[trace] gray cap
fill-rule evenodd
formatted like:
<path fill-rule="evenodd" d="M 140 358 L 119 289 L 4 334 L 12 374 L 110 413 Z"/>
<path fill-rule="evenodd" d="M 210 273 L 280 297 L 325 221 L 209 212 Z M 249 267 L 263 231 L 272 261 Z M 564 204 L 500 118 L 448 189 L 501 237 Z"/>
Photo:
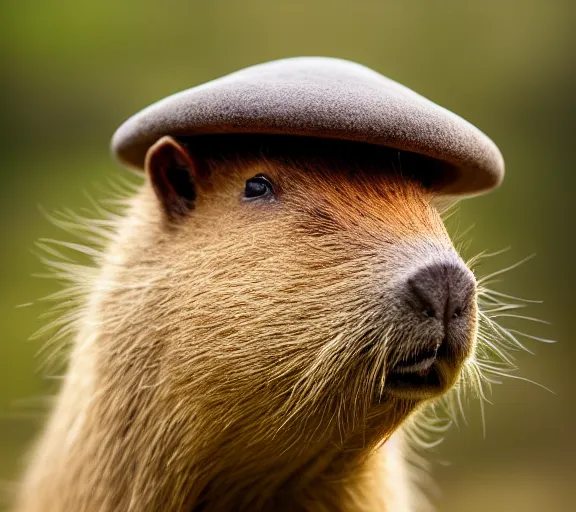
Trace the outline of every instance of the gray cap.
<path fill-rule="evenodd" d="M 142 168 L 148 148 L 164 135 L 183 136 L 238 133 L 291 135 L 349 140 L 385 146 L 426 156 L 436 160 L 446 171 L 447 180 L 443 182 L 441 192 L 450 195 L 475 195 L 499 186 L 504 174 L 504 161 L 496 145 L 481 131 L 460 117 L 400 84 L 362 65 L 341 59 L 318 57 L 299 57 L 274 61 L 253 66 L 167 97 L 147 107 L 124 122 L 112 137 L 112 151 L 120 161 L 131 167 Z"/>

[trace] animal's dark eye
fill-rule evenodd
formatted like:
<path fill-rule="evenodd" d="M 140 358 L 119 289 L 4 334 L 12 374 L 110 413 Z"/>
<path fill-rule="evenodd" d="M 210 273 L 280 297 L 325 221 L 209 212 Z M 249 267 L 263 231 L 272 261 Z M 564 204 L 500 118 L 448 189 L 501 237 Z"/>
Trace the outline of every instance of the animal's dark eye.
<path fill-rule="evenodd" d="M 252 199 L 265 197 L 273 195 L 274 191 L 273 186 L 268 177 L 262 174 L 259 174 L 251 178 L 246 181 L 244 192 L 244 199 Z"/>

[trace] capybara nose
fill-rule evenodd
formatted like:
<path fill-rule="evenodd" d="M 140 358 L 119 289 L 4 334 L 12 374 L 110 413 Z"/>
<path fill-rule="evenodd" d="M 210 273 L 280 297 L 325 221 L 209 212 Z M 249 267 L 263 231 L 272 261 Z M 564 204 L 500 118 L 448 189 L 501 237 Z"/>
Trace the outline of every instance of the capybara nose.
<path fill-rule="evenodd" d="M 471 306 L 475 296 L 476 282 L 473 274 L 462 262 L 456 261 L 430 264 L 416 271 L 407 281 L 407 299 L 415 314 L 421 317 L 436 319 L 447 330 L 457 319 L 470 314 Z"/>

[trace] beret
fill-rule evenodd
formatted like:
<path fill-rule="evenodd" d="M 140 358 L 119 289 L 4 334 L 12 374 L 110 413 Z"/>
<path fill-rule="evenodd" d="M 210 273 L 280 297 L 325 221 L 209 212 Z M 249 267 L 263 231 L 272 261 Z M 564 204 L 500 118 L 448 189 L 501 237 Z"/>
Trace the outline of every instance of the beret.
<path fill-rule="evenodd" d="M 448 195 L 475 195 L 499 186 L 504 174 L 504 160 L 498 148 L 484 133 L 462 118 L 402 85 L 360 64 L 341 59 L 321 57 L 297 57 L 273 61 L 249 67 L 220 78 L 166 97 L 135 114 L 119 127 L 112 138 L 112 153 L 125 165 L 143 169 L 147 149 L 164 135 L 185 136 L 216 134 L 260 134 L 301 136 L 348 140 L 384 146 L 425 156 L 447 175 L 438 192 Z"/>

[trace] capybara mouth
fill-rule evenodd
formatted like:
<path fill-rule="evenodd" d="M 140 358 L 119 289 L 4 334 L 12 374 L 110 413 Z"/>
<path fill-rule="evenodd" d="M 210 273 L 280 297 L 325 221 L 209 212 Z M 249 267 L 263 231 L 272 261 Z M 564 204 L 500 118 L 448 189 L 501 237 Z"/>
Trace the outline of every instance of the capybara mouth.
<path fill-rule="evenodd" d="M 450 356 L 446 340 L 437 348 L 429 348 L 402 359 L 390 368 L 386 377 L 386 388 L 389 393 L 403 397 L 420 398 L 427 398 L 439 395 L 447 391 L 454 376 L 458 371 L 458 367 Z"/>
<path fill-rule="evenodd" d="M 387 375 L 386 382 L 386 386 L 390 391 L 419 393 L 417 391 L 425 391 L 427 395 L 435 390 L 442 391 L 442 380 L 437 367 L 431 366 L 426 371 L 403 372 L 393 372 Z"/>
<path fill-rule="evenodd" d="M 419 373 L 427 373 L 430 368 L 434 363 L 437 357 L 437 348 L 420 351 L 419 353 L 403 359 L 396 364 L 393 368 L 394 373 L 404 374 Z"/>

